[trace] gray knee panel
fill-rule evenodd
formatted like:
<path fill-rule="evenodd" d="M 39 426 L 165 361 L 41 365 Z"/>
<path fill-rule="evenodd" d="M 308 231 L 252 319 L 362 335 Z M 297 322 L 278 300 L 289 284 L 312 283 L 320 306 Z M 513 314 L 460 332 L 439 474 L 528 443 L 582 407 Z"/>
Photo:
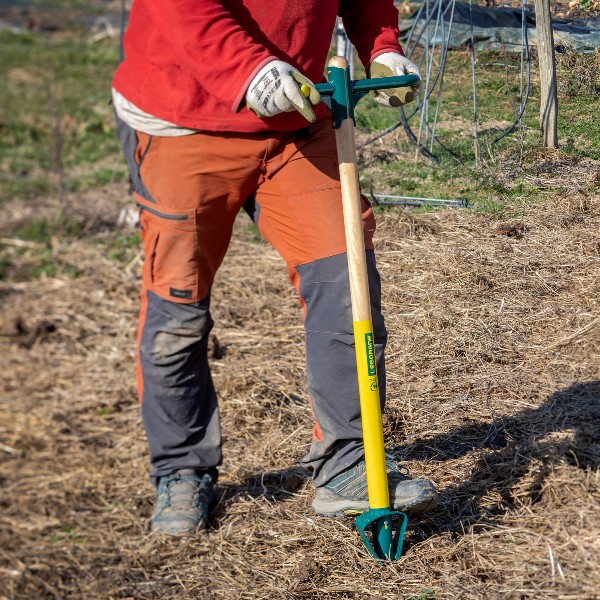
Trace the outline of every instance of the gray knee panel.
<path fill-rule="evenodd" d="M 153 468 L 152 477 L 164 476 L 182 468 L 208 468 L 217 466 L 221 461 L 221 439 L 216 395 L 209 369 L 207 351 L 209 334 L 213 324 L 210 314 L 208 297 L 200 302 L 185 304 L 170 302 L 148 290 L 146 317 L 143 324 L 139 350 L 139 357 L 143 381 L 142 414 L 149 443 Z"/>
<path fill-rule="evenodd" d="M 363 454 L 360 411 L 347 261 L 346 254 L 340 254 L 296 267 L 301 277 L 300 292 L 306 306 L 306 347 L 308 388 L 316 420 L 322 434 L 322 439 L 313 441 L 309 455 L 303 459 L 303 464 L 313 471 L 316 485 L 321 485 L 361 458 Z M 385 399 L 385 374 L 384 351 L 387 340 L 387 334 L 381 310 L 380 278 L 376 268 L 374 251 L 367 251 L 367 259 L 371 304 L 382 407 Z"/>

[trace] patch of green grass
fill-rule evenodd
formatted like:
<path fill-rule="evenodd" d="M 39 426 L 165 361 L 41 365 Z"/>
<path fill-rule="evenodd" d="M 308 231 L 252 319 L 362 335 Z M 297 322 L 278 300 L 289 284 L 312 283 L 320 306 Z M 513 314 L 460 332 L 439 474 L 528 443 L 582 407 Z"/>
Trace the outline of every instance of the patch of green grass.
<path fill-rule="evenodd" d="M 562 150 L 571 155 L 578 155 L 600 160 L 600 96 L 593 97 L 585 96 L 577 96 L 559 104 L 559 115 L 558 128 L 559 140 L 564 141 Z"/>
<path fill-rule="evenodd" d="M 83 536 L 72 528 L 67 526 L 63 528 L 62 532 L 55 532 L 51 534 L 50 539 L 51 543 L 56 543 L 61 542 L 66 540 L 71 541 L 82 540 Z"/>
<path fill-rule="evenodd" d="M 68 278 L 73 279 L 81 276 L 82 271 L 74 265 L 67 262 L 48 245 L 40 244 L 40 247 L 13 249 L 8 249 L 0 245 L 0 280 L 27 281 L 44 277 L 55 278 Z M 46 231 L 37 235 L 42 238 L 46 236 Z"/>
<path fill-rule="evenodd" d="M 265 241 L 257 226 L 253 222 L 247 223 L 246 229 L 250 242 L 258 244 L 265 243 Z"/>
<path fill-rule="evenodd" d="M 44 218 L 43 218 L 30 221 L 16 231 L 16 237 L 17 237 L 23 240 L 47 243 L 55 232 L 56 234 L 57 227 L 57 223 Z"/>
<path fill-rule="evenodd" d="M 85 170 L 82 175 L 75 177 L 75 176 L 68 178 L 65 187 L 68 192 L 83 191 L 87 189 L 100 187 L 112 183 L 118 182 L 122 183 L 128 181 L 128 175 L 124 167 L 115 168 L 102 168 Z"/>
<path fill-rule="evenodd" d="M 26 272 L 26 279 L 38 279 L 41 277 L 55 278 L 58 274 L 59 266 L 55 260 L 50 256 L 46 256 L 38 260 L 37 264 L 30 267 Z"/>
<path fill-rule="evenodd" d="M 54 237 L 79 237 L 85 226 L 84 222 L 75 218 L 66 216 L 61 210 L 51 216 L 33 219 L 22 225 L 13 232 L 12 236 L 24 241 L 33 243 L 22 248 L 0 245 L 0 279 L 10 279 L 19 281 L 35 279 L 42 277 L 56 277 L 77 278 L 83 273 L 78 267 L 64 260 L 51 242 Z"/>
<path fill-rule="evenodd" d="M 543 200 L 548 190 L 536 183 L 534 169 L 541 163 L 560 162 L 571 156 L 600 159 L 600 96 L 582 92 L 585 86 L 571 86 L 581 92 L 559 97 L 558 127 L 560 150 L 558 155 L 544 150 L 539 129 L 539 103 L 540 93 L 536 59 L 532 63 L 532 79 L 529 102 L 522 120 L 524 129 L 514 131 L 498 142 L 494 142 L 514 120 L 518 109 L 519 81 L 519 56 L 494 52 L 477 52 L 477 122 L 479 142 L 479 163 L 475 158 L 473 123 L 473 102 L 469 52 L 453 51 L 449 53 L 435 134 L 449 150 L 443 150 L 437 142 L 431 143 L 432 137 L 426 126 L 427 120 L 420 122 L 418 115 L 409 121 L 415 135 L 440 161 L 435 165 L 419 155 L 400 127 L 396 133 L 371 146 L 376 156 L 361 169 L 361 182 L 365 190 L 377 193 L 386 190 L 391 194 L 435 198 L 466 199 L 472 208 L 489 213 L 493 218 L 502 219 L 515 215 L 526 205 Z M 372 135 L 400 121 L 397 111 L 382 108 L 372 101 L 363 102 L 357 107 L 357 127 L 364 134 Z M 429 103 L 429 123 L 432 127 L 438 101 L 433 94 Z M 377 147 L 389 150 L 377 161 Z M 554 191 L 561 192 L 561 181 L 558 177 Z M 593 57 L 578 57 L 579 61 L 594 61 Z M 409 105 L 404 112 L 412 111 Z"/>
<path fill-rule="evenodd" d="M 398 120 L 398 114 L 396 110 L 383 107 L 377 103 L 369 96 L 365 96 L 356 107 L 355 118 L 357 128 L 369 131 L 381 131 L 395 124 Z"/>
<path fill-rule="evenodd" d="M 32 198 L 52 190 L 52 184 L 41 173 L 53 172 L 57 174 L 62 170 L 66 187 L 70 188 L 81 175 L 78 165 L 92 165 L 111 156 L 118 156 L 119 151 L 114 129 L 112 109 L 109 104 L 111 79 L 118 62 L 117 41 L 107 40 L 94 44 L 87 44 L 82 37 L 77 35 L 53 37 L 40 33 L 13 34 L 3 31 L 0 35 L 0 74 L 3 84 L 0 89 L 0 201 L 13 197 Z M 102 183 L 109 176 L 104 172 L 96 183 Z"/>
<path fill-rule="evenodd" d="M 0 203 L 3 199 L 18 198 L 25 200 L 32 200 L 48 193 L 51 189 L 51 183 L 47 176 L 43 177 L 34 177 L 18 176 L 13 179 L 7 178 L 3 180 L 0 177 Z"/>
<path fill-rule="evenodd" d="M 597 10 L 595 2 L 592 0 L 581 0 L 579 7 L 583 13 L 590 12 Z"/>
<path fill-rule="evenodd" d="M 102 168 L 94 173 L 94 185 L 102 186 L 111 183 L 118 182 L 122 183 L 128 181 L 128 174 L 124 168 L 113 169 L 109 168 Z"/>
<path fill-rule="evenodd" d="M 123 263 L 127 263 L 131 260 L 135 253 L 141 246 L 141 241 L 140 232 L 136 230 L 132 232 L 126 232 L 119 235 L 115 238 L 111 238 L 109 241 L 109 246 L 107 250 L 107 257 L 112 260 Z"/>
<path fill-rule="evenodd" d="M 41 243 L 48 243 L 53 236 L 62 235 L 66 235 L 72 237 L 77 237 L 81 232 L 85 224 L 81 221 L 65 215 L 62 211 L 58 211 L 51 218 L 44 217 L 31 220 L 16 230 L 15 234 L 19 239 Z"/>
<path fill-rule="evenodd" d="M 507 218 L 509 212 L 505 203 L 493 197 L 492 195 L 487 194 L 479 198 L 477 203 L 472 205 L 475 210 L 487 213 L 495 220 L 503 220 Z"/>

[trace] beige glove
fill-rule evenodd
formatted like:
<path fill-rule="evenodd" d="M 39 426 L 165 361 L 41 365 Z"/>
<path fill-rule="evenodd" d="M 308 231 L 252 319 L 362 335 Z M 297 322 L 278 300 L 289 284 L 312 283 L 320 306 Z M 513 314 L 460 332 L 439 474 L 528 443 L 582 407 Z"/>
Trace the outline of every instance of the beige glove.
<path fill-rule="evenodd" d="M 310 122 L 314 122 L 316 118 L 312 107 L 320 102 L 320 95 L 313 83 L 292 66 L 282 60 L 273 60 L 265 65 L 253 79 L 246 93 L 246 106 L 261 118 L 270 117 L 283 112 L 290 112 L 296 110 Z"/>
<path fill-rule="evenodd" d="M 419 71 L 416 65 L 407 58 L 400 54 L 395 52 L 387 52 L 376 57 L 372 62 L 370 66 L 370 78 L 400 76 L 408 74 L 415 74 L 419 75 Z M 413 87 L 405 87 L 382 90 L 378 90 L 371 92 L 374 99 L 380 104 L 387 107 L 398 107 L 413 101 L 418 94 L 420 85 Z"/>

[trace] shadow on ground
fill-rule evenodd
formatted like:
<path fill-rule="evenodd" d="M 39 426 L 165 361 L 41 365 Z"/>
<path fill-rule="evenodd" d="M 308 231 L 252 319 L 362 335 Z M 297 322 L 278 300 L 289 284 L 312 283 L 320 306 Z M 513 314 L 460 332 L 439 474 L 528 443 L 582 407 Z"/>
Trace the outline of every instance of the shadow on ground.
<path fill-rule="evenodd" d="M 410 519 L 415 536 L 409 536 L 407 547 L 428 537 L 442 533 L 461 535 L 467 530 L 484 531 L 497 524 L 498 517 L 524 504 L 534 505 L 542 499 L 545 481 L 556 465 L 562 462 L 581 469 L 598 469 L 600 462 L 600 381 L 575 384 L 550 396 L 541 407 L 521 411 L 515 415 L 496 418 L 492 422 L 470 423 L 446 434 L 423 438 L 416 442 L 395 448 L 392 454 L 400 460 L 437 461 L 443 470 L 445 462 L 479 454 L 468 478 L 458 484 L 441 490 L 440 508 L 431 515 Z M 238 499 L 263 497 L 272 502 L 285 502 L 307 483 L 310 475 L 300 467 L 264 473 L 256 472 L 247 474 L 242 484 L 220 483 L 221 496 L 212 516 L 211 528 L 217 528 L 227 512 L 227 507 Z M 552 436 L 553 433 L 572 433 L 567 436 Z"/>
<path fill-rule="evenodd" d="M 597 470 L 600 464 L 600 380 L 586 383 L 578 383 L 551 395 L 541 407 L 522 411 L 514 415 L 496 418 L 491 423 L 471 423 L 446 434 L 422 439 L 414 443 L 396 448 L 394 454 L 400 459 L 439 462 L 442 470 L 445 462 L 479 454 L 468 478 L 456 485 L 442 490 L 440 508 L 436 513 L 417 522 L 415 542 L 443 532 L 461 535 L 467 530 L 484 531 L 497 524 L 498 517 L 523 505 L 534 505 L 543 499 L 545 481 L 558 465 L 567 464 L 580 469 Z M 569 432 L 571 435 L 552 435 Z"/>

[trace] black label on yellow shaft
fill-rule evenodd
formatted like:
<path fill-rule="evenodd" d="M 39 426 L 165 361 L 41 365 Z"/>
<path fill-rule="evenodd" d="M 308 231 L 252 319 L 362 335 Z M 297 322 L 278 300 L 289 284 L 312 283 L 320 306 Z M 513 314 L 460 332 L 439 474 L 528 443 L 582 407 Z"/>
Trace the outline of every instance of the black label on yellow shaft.
<path fill-rule="evenodd" d="M 365 341 L 367 356 L 367 363 L 368 375 L 372 376 L 376 375 L 376 368 L 375 353 L 373 335 L 371 332 L 365 334 Z"/>

